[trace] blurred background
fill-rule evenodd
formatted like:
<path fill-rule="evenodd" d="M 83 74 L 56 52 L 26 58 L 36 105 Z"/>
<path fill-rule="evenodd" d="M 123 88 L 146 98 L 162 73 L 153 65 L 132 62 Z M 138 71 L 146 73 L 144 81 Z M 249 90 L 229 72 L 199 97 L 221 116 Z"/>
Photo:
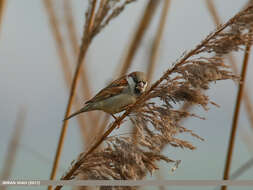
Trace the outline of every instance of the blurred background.
<path fill-rule="evenodd" d="M 3 9 L 0 27 L 0 84 L 1 88 L 0 99 L 0 119 L 1 123 L 0 142 L 0 172 L 4 171 L 9 152 L 16 148 L 16 152 L 9 157 L 14 159 L 9 179 L 49 179 L 69 94 L 69 89 L 65 81 L 61 62 L 47 8 L 42 0 L 7 0 Z M 161 169 L 153 174 L 152 178 L 167 179 L 222 179 L 238 85 L 236 85 L 231 81 L 222 81 L 212 85 L 207 92 L 211 100 L 219 104 L 220 108 L 210 105 L 207 113 L 201 107 L 196 107 L 191 111 L 207 119 L 203 121 L 193 118 L 185 121 L 184 126 L 192 130 L 205 139 L 204 143 L 185 135 L 185 139 L 189 140 L 196 146 L 198 150 L 192 151 L 167 147 L 163 152 L 170 158 L 182 161 L 178 169 L 173 173 L 165 163 L 160 163 Z M 131 4 L 100 33 L 94 40 L 86 56 L 85 67 L 92 96 L 112 80 L 117 73 L 145 9 L 147 0 L 139 0 Z M 191 49 L 215 29 L 215 23 L 205 0 L 171 0 L 156 62 L 153 81 L 159 78 L 183 52 Z M 233 158 L 231 174 L 247 162 L 251 163 L 237 179 L 252 179 L 253 173 L 253 128 L 249 121 L 243 104 L 241 110 L 238 131 Z M 58 171 L 56 179 L 60 178 L 70 165 L 71 161 L 77 158 L 78 154 L 86 149 L 78 122 L 76 118 L 70 120 Z M 143 38 L 129 71 L 139 70 L 146 71 L 151 49 L 164 5 L 162 0 L 157 9 Z M 72 77 L 76 62 L 76 56 L 73 52 L 66 28 L 65 10 L 63 0 L 53 0 L 53 6 L 61 34 L 71 67 L 71 75 Z M 248 0 L 212 0 L 223 23 L 244 7 Z M 88 0 L 70 0 L 73 13 L 78 45 L 80 44 Z M 249 95 L 253 94 L 251 86 L 253 64 L 250 58 L 246 84 Z M 243 52 L 234 54 L 237 65 L 241 67 Z M 78 97 L 83 103 L 87 100 L 81 92 L 81 86 L 78 86 Z M 121 127 L 115 134 L 125 132 L 129 129 Z M 165 187 L 165 189 L 185 189 L 187 187 Z M 28 187 L 11 187 L 10 189 L 28 189 Z M 87 136 L 94 137 L 92 129 Z M 252 187 L 240 187 L 242 189 L 252 189 Z M 187 189 L 201 189 L 192 186 Z M 239 187 L 230 187 L 229 189 L 238 189 Z M 102 117 L 101 112 L 94 112 Z M 212 189 L 215 187 L 205 187 L 205 189 Z M 46 187 L 35 187 L 40 190 Z M 83 113 L 80 117 L 87 118 Z M 72 112 L 78 108 L 73 107 Z M 17 124 L 20 130 L 17 132 Z"/>

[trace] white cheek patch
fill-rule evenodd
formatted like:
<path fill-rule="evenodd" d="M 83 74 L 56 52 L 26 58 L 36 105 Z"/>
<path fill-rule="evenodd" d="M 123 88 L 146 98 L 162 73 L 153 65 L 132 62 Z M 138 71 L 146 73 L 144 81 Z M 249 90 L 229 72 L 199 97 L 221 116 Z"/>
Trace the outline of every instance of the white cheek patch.
<path fill-rule="evenodd" d="M 145 91 L 147 87 L 147 82 L 145 82 L 143 89 L 143 91 Z"/>
<path fill-rule="evenodd" d="M 135 85 L 136 85 L 132 77 L 127 77 L 128 84 L 132 92 L 134 92 Z"/>

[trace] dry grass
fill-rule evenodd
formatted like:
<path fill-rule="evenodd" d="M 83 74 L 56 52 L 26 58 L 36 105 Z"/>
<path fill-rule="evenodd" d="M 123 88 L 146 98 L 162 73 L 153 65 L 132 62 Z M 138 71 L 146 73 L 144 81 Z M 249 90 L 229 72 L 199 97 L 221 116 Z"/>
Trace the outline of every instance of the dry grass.
<path fill-rule="evenodd" d="M 187 133 L 201 140 L 204 140 L 196 134 L 180 125 L 181 118 L 190 117 L 197 117 L 196 115 L 178 110 L 174 108 L 174 104 L 187 102 L 194 105 L 201 105 L 205 111 L 209 103 L 214 104 L 203 92 L 209 88 L 209 84 L 216 81 L 230 79 L 239 79 L 229 71 L 227 66 L 222 62 L 223 56 L 231 52 L 240 50 L 247 45 L 252 35 L 250 30 L 253 23 L 253 6 L 251 6 L 236 15 L 223 25 L 210 34 L 198 45 L 192 50 L 187 53 L 183 54 L 181 58 L 173 64 L 173 67 L 169 69 L 138 99 L 136 103 L 125 111 L 116 121 L 111 124 L 109 129 L 105 133 L 87 152 L 81 154 L 72 165 L 71 168 L 61 179 L 66 180 L 72 179 L 81 175 L 84 179 L 141 179 L 146 175 L 146 171 L 152 172 L 157 168 L 156 161 L 163 160 L 167 162 L 174 162 L 177 166 L 179 162 L 172 160 L 161 154 L 162 148 L 166 145 L 190 149 L 196 149 L 190 142 L 175 137 L 181 133 Z M 133 139 L 129 137 L 107 137 L 116 128 L 119 123 L 123 123 L 127 116 L 137 129 L 137 139 Z M 94 151 L 103 142 L 107 142 L 107 147 L 99 151 Z M 118 190 L 122 187 L 116 187 Z M 60 189 L 61 187 L 55 188 Z"/>

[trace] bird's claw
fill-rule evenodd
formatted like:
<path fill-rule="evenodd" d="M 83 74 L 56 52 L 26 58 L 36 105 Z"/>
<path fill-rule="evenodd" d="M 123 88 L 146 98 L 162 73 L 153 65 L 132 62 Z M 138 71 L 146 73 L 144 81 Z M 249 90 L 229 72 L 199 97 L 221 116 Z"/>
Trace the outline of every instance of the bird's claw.
<path fill-rule="evenodd" d="M 118 118 L 112 114 L 111 114 L 113 118 L 114 118 L 117 125 L 117 129 L 119 129 L 120 125 L 121 125 L 122 121 L 118 121 Z"/>

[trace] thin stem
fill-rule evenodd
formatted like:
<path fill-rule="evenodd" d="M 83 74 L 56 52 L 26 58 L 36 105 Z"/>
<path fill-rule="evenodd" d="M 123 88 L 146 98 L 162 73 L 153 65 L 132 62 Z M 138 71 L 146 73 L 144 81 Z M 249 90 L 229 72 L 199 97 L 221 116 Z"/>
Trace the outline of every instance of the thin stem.
<path fill-rule="evenodd" d="M 68 36 L 71 46 L 74 57 L 77 57 L 78 55 L 79 50 L 77 33 L 74 20 L 72 8 L 71 3 L 72 2 L 68 0 L 64 0 L 64 15 L 66 23 L 67 32 Z M 83 63 L 81 68 L 81 72 L 80 77 L 81 75 L 82 92 L 84 99 L 88 100 L 91 96 L 91 92 L 90 83 L 88 79 L 87 70 L 86 64 Z M 95 117 L 94 113 L 88 112 L 88 119 L 90 123 L 91 128 L 96 127 L 98 124 L 97 120 L 99 120 Z M 86 135 L 85 140 L 87 137 Z"/>
<path fill-rule="evenodd" d="M 128 70 L 130 67 L 134 57 L 141 42 L 141 41 L 145 34 L 154 14 L 160 0 L 151 1 L 153 0 L 151 0 L 147 5 L 144 12 L 140 22 L 133 38 L 130 44 L 129 49 L 127 53 L 126 57 L 123 63 L 123 65 L 120 72 L 120 76 L 124 75 Z"/>
<path fill-rule="evenodd" d="M 163 9 L 160 18 L 159 25 L 157 29 L 155 37 L 151 50 L 152 50 L 151 53 L 149 64 L 147 70 L 147 76 L 148 82 L 151 82 L 153 77 L 154 72 L 156 63 L 159 53 L 159 49 L 161 42 L 161 40 L 163 36 L 165 26 L 168 13 L 168 12 L 170 5 L 171 0 L 164 0 Z"/>
<path fill-rule="evenodd" d="M 237 95 L 236 105 L 234 113 L 232 126 L 229 143 L 226 161 L 226 165 L 225 166 L 223 179 L 225 180 L 229 179 L 229 176 L 231 165 L 233 153 L 235 139 L 236 133 L 238 126 L 238 121 L 242 96 L 243 96 L 244 84 L 248 63 L 249 58 L 249 54 L 251 47 L 249 43 L 246 47 L 244 57 L 243 63 L 243 67 L 241 73 L 241 81 Z M 213 3 L 211 0 L 207 0 L 207 5 L 213 17 L 216 24 L 217 25 L 221 24 L 220 23 L 220 19 Z M 251 103 L 248 95 L 245 93 L 244 97 L 246 97 L 245 102 L 247 105 L 247 111 L 249 118 L 253 118 L 252 113 Z M 233 67 L 232 67 L 236 74 L 238 71 L 234 60 L 231 56 L 230 59 L 231 62 Z M 228 186 L 222 186 L 221 188 L 222 190 L 226 190 Z"/>
<path fill-rule="evenodd" d="M 253 129 L 253 108 L 248 89 L 247 89 L 245 85 L 243 96 L 243 99 L 245 107 L 247 112 L 247 116 L 251 124 L 251 128 Z M 221 24 L 221 20 L 219 16 L 215 6 L 213 2 L 213 0 L 206 0 L 206 3 L 209 10 L 214 21 L 217 27 L 218 26 Z M 229 62 L 234 73 L 237 74 L 239 73 L 235 59 L 235 57 L 231 54 L 228 55 Z"/>
<path fill-rule="evenodd" d="M 63 71 L 65 82 L 68 88 L 70 87 L 71 81 L 71 68 L 69 58 L 68 58 L 64 42 L 60 31 L 60 27 L 54 10 L 53 5 L 51 0 L 44 0 L 44 5 L 46 9 L 46 11 L 48 15 L 49 21 L 53 35 L 54 38 L 56 43 L 57 48 L 56 48 L 60 59 L 61 67 Z M 81 132 L 84 138 L 82 139 L 86 139 L 87 135 L 87 130 L 83 127 L 86 126 L 86 122 L 85 121 L 82 117 L 78 117 L 78 120 Z M 77 104 L 78 100 L 76 97 L 76 102 Z M 75 103 L 75 107 L 79 107 L 76 105 Z"/>
<path fill-rule="evenodd" d="M 242 94 L 246 110 L 247 110 L 247 114 L 251 124 L 252 130 L 253 128 L 253 111 L 252 104 L 250 99 L 248 90 L 247 90 L 245 86 L 244 91 L 244 93 Z M 212 16 L 214 21 L 217 26 L 221 23 L 219 16 L 212 0 L 206 0 L 207 6 Z M 226 168 L 224 172 L 224 178 L 227 178 L 229 175 L 229 170 L 231 163 L 232 156 L 233 150 L 234 142 L 230 142 L 231 148 L 230 152 L 228 152 L 228 157 L 230 154 L 230 158 L 227 158 Z M 238 73 L 238 69 L 236 64 L 235 59 L 231 53 L 228 58 L 234 72 L 235 73 L 237 74 Z M 245 169 L 243 165 L 242 167 L 238 169 L 235 173 L 231 175 L 231 179 L 235 177 L 233 176 L 237 176 L 241 174 Z M 231 141 L 235 138 L 231 136 Z M 228 187 L 222 187 L 222 189 L 226 189 Z M 245 166 L 248 166 L 248 163 L 246 163 Z M 233 132 L 234 133 L 236 133 L 236 131 Z M 233 134 L 234 136 L 236 135 L 234 134 Z M 237 118 L 236 121 L 237 123 Z M 234 130 L 236 130 L 235 128 Z M 232 134 L 232 130 L 231 132 Z"/>
<path fill-rule="evenodd" d="M 253 158 L 250 159 L 246 162 L 243 164 L 230 175 L 230 179 L 233 180 L 237 179 L 239 177 L 244 173 L 250 169 L 252 168 L 253 164 Z M 221 188 L 217 187 L 215 188 L 214 189 L 214 190 L 218 190 Z"/>
<path fill-rule="evenodd" d="M 72 49 L 73 54 L 75 57 L 78 56 L 79 48 L 77 34 L 75 25 L 74 20 L 71 4 L 71 1 L 67 0 L 64 0 L 64 15 L 65 17 L 68 35 Z M 82 85 L 84 90 L 83 93 L 86 99 L 91 97 L 91 92 L 89 83 L 86 70 L 85 64 L 83 64 L 81 72 L 81 79 L 83 84 Z"/>
<path fill-rule="evenodd" d="M 77 33 L 76 28 L 74 21 L 73 13 L 71 3 L 72 2 L 68 0 L 64 0 L 63 4 L 64 6 L 64 17 L 66 22 L 66 26 L 68 34 L 69 41 L 71 42 L 70 44 L 72 49 L 73 55 L 78 55 L 79 49 Z"/>
<path fill-rule="evenodd" d="M 57 20 L 53 6 L 52 0 L 43 0 L 44 6 L 48 16 L 49 20 L 49 21 L 53 35 L 54 38 L 56 43 L 57 49 L 58 54 L 60 59 L 63 66 L 62 68 L 64 69 L 65 78 L 68 84 L 71 80 L 71 68 L 69 62 L 69 58 L 67 57 L 67 53 L 66 51 L 64 42 L 60 32 L 58 20 Z"/>
<path fill-rule="evenodd" d="M 236 104 L 234 112 L 232 127 L 231 133 L 230 136 L 228 150 L 227 154 L 226 163 L 224 171 L 223 179 L 225 180 L 229 179 L 229 175 L 231 166 L 233 153 L 235 141 L 235 138 L 238 126 L 238 120 L 240 111 L 241 103 L 243 92 L 243 90 L 245 82 L 246 74 L 249 58 L 251 46 L 249 41 L 246 47 L 244 55 L 243 65 L 241 73 L 241 81 L 239 85 L 239 89 L 237 95 Z M 227 188 L 227 186 L 222 186 L 221 188 L 222 190 L 226 190 Z"/>
<path fill-rule="evenodd" d="M 6 0 L 0 0 L 0 30 L 1 30 L 3 18 L 4 13 L 6 5 Z"/>
<path fill-rule="evenodd" d="M 159 53 L 159 49 L 164 31 L 167 17 L 169 8 L 170 6 L 170 0 L 164 0 L 163 5 L 162 13 L 161 13 L 159 22 L 155 36 L 154 40 L 152 44 L 149 60 L 149 63 L 147 69 L 147 78 L 148 84 L 150 84 L 152 80 L 155 69 L 155 67 Z M 133 128 L 133 135 L 135 139 L 137 137 L 135 137 L 137 130 L 137 128 Z"/>
<path fill-rule="evenodd" d="M 10 140 L 8 145 L 7 154 L 5 159 L 3 171 L 1 177 L 2 180 L 8 180 L 11 176 L 12 169 L 14 165 L 17 153 L 17 152 L 21 138 L 22 133 L 24 129 L 25 123 L 26 114 L 26 110 L 23 108 L 21 108 L 18 113 L 15 125 L 15 129 Z M 5 187 L 3 187 L 3 190 L 7 188 Z"/>
<path fill-rule="evenodd" d="M 145 34 L 145 33 L 149 26 L 153 17 L 159 2 L 161 1 L 159 0 L 155 1 L 149 1 L 149 3 L 147 4 L 140 21 L 136 30 L 133 38 L 130 44 L 127 52 L 126 57 L 123 63 L 120 63 L 119 64 L 119 69 L 121 65 L 122 64 L 123 65 L 120 72 L 118 69 L 116 69 L 116 73 L 120 73 L 120 76 L 125 75 L 128 71 L 130 67 L 133 62 L 133 59 L 136 53 Z M 100 127 L 99 128 L 99 132 L 104 131 L 104 130 L 107 125 L 109 121 L 109 116 L 107 115 L 103 118 L 102 122 L 102 126 Z"/>
<path fill-rule="evenodd" d="M 247 110 L 247 115 L 249 120 L 251 124 L 252 130 L 253 128 L 253 110 L 251 100 L 248 94 L 250 93 L 248 91 L 245 86 L 244 91 L 244 93 L 242 94 L 246 110 Z M 213 2 L 212 0 L 206 0 L 207 6 L 212 16 L 214 21 L 217 26 L 221 23 L 220 19 Z M 224 169 L 228 171 L 224 171 L 224 178 L 229 176 L 229 173 L 233 151 L 233 149 L 228 152 L 228 155 L 231 155 L 231 158 L 227 158 L 226 169 Z M 236 74 L 238 73 L 238 69 L 236 64 L 235 59 L 231 53 L 228 57 L 230 63 L 232 67 L 232 69 Z M 245 168 L 243 165 L 241 169 L 240 167 L 235 173 L 231 175 L 231 179 L 235 177 L 234 176 L 240 175 L 244 170 L 245 172 Z M 222 189 L 226 189 L 228 187 L 223 186 Z M 233 146 L 234 142 L 230 142 L 232 143 L 231 146 Z M 248 166 L 248 163 L 246 163 L 245 166 Z M 230 137 L 234 139 L 236 137 Z M 236 132 L 237 131 L 233 132 L 236 133 Z M 232 131 L 231 132 L 232 134 Z"/>
<path fill-rule="evenodd" d="M 217 26 L 219 26 L 221 23 L 221 19 L 220 19 L 215 6 L 214 5 L 213 0 L 206 0 L 206 4 L 209 11 L 210 12 L 214 22 L 216 25 Z"/>
<path fill-rule="evenodd" d="M 92 28 L 94 21 L 95 13 L 95 9 L 97 1 L 98 0 L 93 0 L 91 14 L 88 21 L 88 28 L 84 29 L 82 41 L 80 49 L 75 72 L 71 87 L 69 98 L 66 110 L 64 117 L 65 119 L 70 113 L 70 112 L 73 102 L 78 80 L 80 75 L 80 69 L 87 51 L 90 44 L 90 39 L 89 34 Z M 63 142 L 64 142 L 68 124 L 68 120 L 64 120 L 63 123 L 61 132 L 59 140 L 53 166 L 50 178 L 51 180 L 55 179 L 56 173 L 59 163 L 59 162 L 63 147 Z M 52 186 L 49 186 L 48 190 L 52 189 Z"/>

